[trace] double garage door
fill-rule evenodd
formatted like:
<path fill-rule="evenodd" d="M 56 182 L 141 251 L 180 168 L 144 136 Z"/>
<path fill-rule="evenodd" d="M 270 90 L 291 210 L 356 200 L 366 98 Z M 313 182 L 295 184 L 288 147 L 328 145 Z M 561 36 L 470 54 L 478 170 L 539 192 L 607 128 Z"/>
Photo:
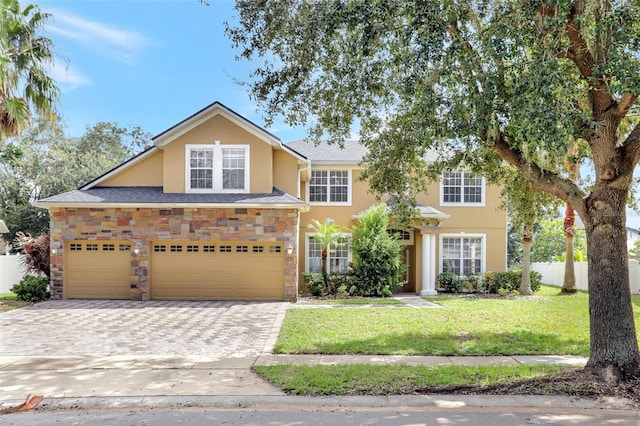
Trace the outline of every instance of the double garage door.
<path fill-rule="evenodd" d="M 154 241 L 150 247 L 150 295 L 152 299 L 167 300 L 284 300 L 284 256 L 282 243 L 272 242 L 222 242 Z M 132 244 L 125 242 L 71 241 L 65 245 L 65 285 L 67 298 L 83 298 L 130 299 Z"/>
<path fill-rule="evenodd" d="M 191 242 L 157 241 L 151 245 L 151 295 L 152 299 L 171 300 L 284 300 L 284 256 L 282 243 L 268 242 Z"/>

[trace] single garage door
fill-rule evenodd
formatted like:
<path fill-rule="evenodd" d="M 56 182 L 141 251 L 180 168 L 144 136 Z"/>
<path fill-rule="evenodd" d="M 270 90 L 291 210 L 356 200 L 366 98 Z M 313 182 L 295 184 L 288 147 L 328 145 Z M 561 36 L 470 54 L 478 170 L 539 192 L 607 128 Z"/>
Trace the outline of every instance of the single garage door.
<path fill-rule="evenodd" d="M 157 241 L 152 244 L 151 283 L 151 298 L 163 300 L 284 300 L 284 261 L 283 244 L 276 242 L 201 242 Z"/>
<path fill-rule="evenodd" d="M 107 299 L 130 299 L 131 261 L 131 244 L 127 242 L 105 241 L 71 241 L 65 243 L 65 278 L 66 298 Z"/>

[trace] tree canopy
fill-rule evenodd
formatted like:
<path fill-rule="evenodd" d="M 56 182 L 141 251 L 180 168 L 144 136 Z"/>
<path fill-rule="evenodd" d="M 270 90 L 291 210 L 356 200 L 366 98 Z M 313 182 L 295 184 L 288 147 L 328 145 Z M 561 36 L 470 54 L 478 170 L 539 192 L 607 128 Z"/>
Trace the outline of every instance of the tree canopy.
<path fill-rule="evenodd" d="M 53 119 L 54 104 L 58 97 L 58 89 L 48 73 L 48 68 L 53 62 L 52 41 L 39 33 L 51 15 L 40 11 L 38 6 L 31 4 L 22 8 L 17 0 L 0 0 L 0 139 L 7 136 L 15 136 L 28 126 L 32 115 L 37 114 Z"/>
<path fill-rule="evenodd" d="M 532 262 L 556 262 L 565 260 L 566 252 L 565 241 L 563 229 L 563 219 L 547 219 L 540 221 L 534 229 L 534 239 L 532 249 L 531 258 Z M 574 239 L 574 259 L 580 261 L 586 260 L 587 252 L 585 230 L 578 225 Z"/>
<path fill-rule="evenodd" d="M 628 116 L 640 93 L 640 10 L 639 1 L 573 0 L 424 0 L 420 1 L 398 0 L 237 0 L 238 23 L 226 28 L 233 43 L 242 49 L 240 56 L 255 62 L 252 80 L 246 84 L 269 117 L 283 116 L 289 124 L 311 125 L 310 137 L 341 141 L 357 124 L 362 142 L 368 147 L 366 178 L 377 193 L 413 196 L 445 168 L 467 167 L 491 176 L 491 171 L 509 162 L 532 189 L 544 191 L 571 205 L 584 221 L 588 244 L 591 329 L 591 356 L 587 366 L 612 382 L 640 373 L 640 359 L 630 297 L 625 232 L 625 208 L 636 165 L 640 159 L 640 127 Z M 583 144 L 594 176 L 591 187 L 584 187 L 570 179 L 564 166 L 575 142 Z M 440 158 L 431 164 L 423 160 L 428 151 Z"/>
<path fill-rule="evenodd" d="M 20 136 L 7 140 L 0 161 L 0 215 L 5 221 L 10 231 L 5 237 L 6 241 L 13 242 L 17 232 L 36 235 L 49 229 L 49 218 L 46 210 L 34 207 L 31 203 L 37 200 L 78 188 L 113 168 L 143 149 L 150 142 L 150 136 L 137 127 L 121 127 L 115 123 L 100 122 L 87 128 L 81 137 L 68 137 L 59 119 L 54 122 L 44 119 L 37 121 Z"/>

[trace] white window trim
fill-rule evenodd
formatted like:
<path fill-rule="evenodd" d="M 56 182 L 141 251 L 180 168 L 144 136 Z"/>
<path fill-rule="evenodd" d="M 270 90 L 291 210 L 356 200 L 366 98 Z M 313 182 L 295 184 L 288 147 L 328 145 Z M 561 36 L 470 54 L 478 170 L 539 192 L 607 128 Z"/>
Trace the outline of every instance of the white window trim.
<path fill-rule="evenodd" d="M 486 181 L 485 177 L 481 177 L 482 182 L 481 195 L 481 202 L 475 203 L 463 202 L 465 201 L 457 202 L 444 202 L 444 180 L 441 175 L 440 184 L 440 206 L 447 206 L 470 207 L 486 207 Z M 464 174 L 469 173 L 476 175 L 478 175 L 474 173 L 469 171 L 461 170 L 452 170 L 451 172 L 458 172 L 463 173 L 462 180 L 464 184 Z M 465 199 L 464 198 L 464 185 L 460 187 L 462 191 L 461 196 L 461 200 Z"/>
<path fill-rule="evenodd" d="M 246 144 L 221 144 L 217 140 L 215 144 L 185 144 L 185 193 L 250 193 L 250 145 Z M 190 151 L 193 149 L 213 149 L 213 189 L 192 189 L 190 186 Z M 244 189 L 223 189 L 223 172 L 222 168 L 223 162 L 223 149 L 228 148 L 244 149 L 245 153 L 245 162 Z"/>
<path fill-rule="evenodd" d="M 438 250 L 439 260 L 439 273 L 443 272 L 444 261 L 443 254 L 443 240 L 446 238 L 481 238 L 481 251 L 482 255 L 481 264 L 481 268 L 480 275 L 486 273 L 486 262 L 488 254 L 486 250 L 486 233 L 468 233 L 462 232 L 460 233 L 449 233 L 439 234 L 439 246 Z"/>
<path fill-rule="evenodd" d="M 309 240 L 318 233 L 305 233 L 305 272 L 309 274 L 309 264 L 310 266 L 309 259 L 310 259 L 309 254 Z M 330 263 L 331 257 L 330 250 L 327 254 L 327 268 L 330 268 Z M 353 261 L 352 257 L 352 253 L 350 249 L 348 251 L 348 263 L 351 263 Z M 352 238 L 352 233 L 343 233 L 343 236 L 351 240 Z M 330 273 L 329 270 L 325 272 Z"/>
<path fill-rule="evenodd" d="M 313 168 L 309 175 L 309 179 L 306 183 L 306 198 L 312 206 L 317 205 L 352 206 L 352 174 L 352 168 L 342 167 L 337 167 L 319 167 Z M 310 195 L 311 179 L 312 171 L 345 171 L 345 169 L 348 173 L 348 179 L 347 198 L 347 202 L 333 202 L 329 201 L 330 195 L 329 191 L 327 194 L 328 201 L 324 202 L 313 201 L 312 203 L 310 200 Z"/>

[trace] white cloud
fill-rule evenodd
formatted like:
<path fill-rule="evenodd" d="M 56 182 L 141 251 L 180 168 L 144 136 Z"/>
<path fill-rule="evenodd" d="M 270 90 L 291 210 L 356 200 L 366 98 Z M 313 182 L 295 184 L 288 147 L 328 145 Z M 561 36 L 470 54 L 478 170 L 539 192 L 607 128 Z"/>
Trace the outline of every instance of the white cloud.
<path fill-rule="evenodd" d="M 89 79 L 80 72 L 67 63 L 62 64 L 59 62 L 55 62 L 50 68 L 49 74 L 56 82 L 59 87 L 64 86 L 68 90 L 72 90 L 81 85 L 85 85 L 90 83 Z"/>
<path fill-rule="evenodd" d="M 151 43 L 149 39 L 138 32 L 119 29 L 106 24 L 86 19 L 58 9 L 49 9 L 46 11 L 52 14 L 52 18 L 47 25 L 47 31 L 60 37 L 70 40 L 79 45 L 89 48 L 92 52 L 113 58 L 128 64 L 133 64 L 145 47 Z"/>

